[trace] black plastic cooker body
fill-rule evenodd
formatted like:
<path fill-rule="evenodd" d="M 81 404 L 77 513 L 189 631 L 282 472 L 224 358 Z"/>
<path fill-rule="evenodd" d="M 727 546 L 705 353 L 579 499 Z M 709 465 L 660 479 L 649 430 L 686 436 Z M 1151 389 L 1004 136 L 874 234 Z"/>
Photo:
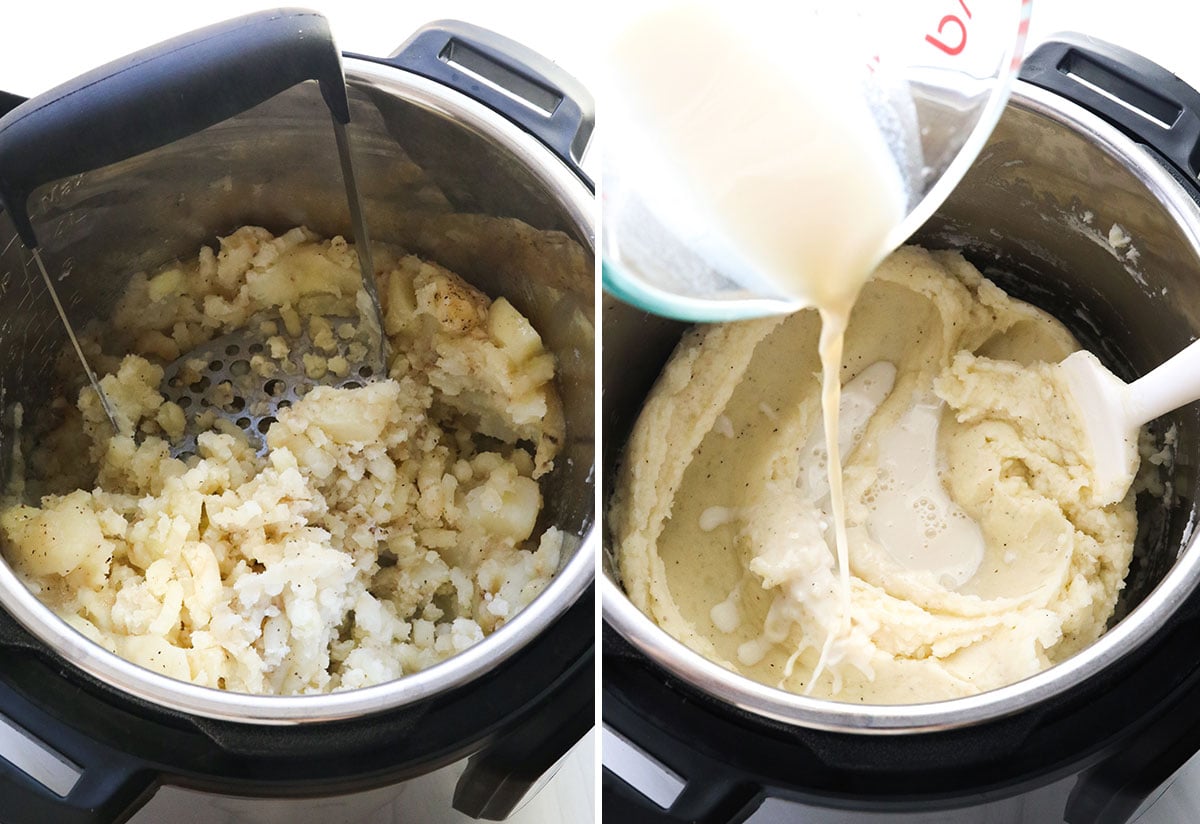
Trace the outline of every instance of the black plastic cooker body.
<path fill-rule="evenodd" d="M 503 820 L 594 724 L 594 586 L 589 588 L 544 632 L 478 679 L 415 704 L 367 716 L 327 722 L 277 725 L 225 722 L 176 712 L 119 691 L 72 666 L 0 610 L 0 822 L 7 824 L 108 824 L 129 819 L 163 783 L 228 795 L 271 798 L 328 797 L 390 785 L 468 758 L 453 799 L 456 809 L 478 819 Z M 24 199 L 39 184 L 123 158 L 208 126 L 305 79 L 318 80 L 335 121 L 349 119 L 341 73 L 324 20 L 311 12 L 284 10 L 253 15 L 160 44 L 46 93 L 54 99 L 72 98 L 75 107 L 51 122 L 0 120 L 2 152 L 23 160 L 24 178 L 3 180 L 3 202 L 18 227 L 28 227 Z M 595 123 L 590 95 L 566 72 L 524 47 L 488 31 L 452 20 L 425 26 L 390 58 L 356 57 L 433 79 L 492 108 L 537 138 L 591 189 L 578 163 Z M 43 758 L 62 763 L 77 776 L 71 786 L 53 789 L 7 759 L 13 735 L 37 741 Z M 114 113 L 149 100 L 156 106 L 180 106 L 156 133 L 131 139 Z M 25 99 L 0 92 L 0 117 L 17 108 Z M 448 58 L 466 53 L 486 83 Z M 540 107 L 522 102 L 529 93 L 541 94 Z M 86 151 L 79 149 L 79 133 L 89 134 Z M 264 78 L 252 83 L 233 82 L 234 77 Z M 132 65 L 131 80 L 118 75 Z M 26 245 L 37 245 L 30 228 Z"/>
<path fill-rule="evenodd" d="M 747 820 L 768 797 L 831 813 L 828 820 L 852 821 L 856 812 L 873 821 L 966 809 L 1060 785 L 1059 795 L 1024 806 L 1016 819 L 1025 823 L 1122 824 L 1200 748 L 1200 593 L 1194 593 L 1153 639 L 1093 678 L 1052 699 L 989 723 L 938 732 L 892 735 L 827 732 L 774 721 L 716 699 L 677 678 L 637 651 L 609 625 L 604 625 L 602 656 L 606 767 L 603 776 L 603 801 L 606 821 L 732 823 Z M 1036 49 L 1024 62 L 1020 77 L 1097 113 L 1146 149 L 1200 202 L 1200 94 L 1166 70 L 1131 52 L 1084 36 L 1064 34 Z M 654 801 L 609 768 L 610 743 L 640 752 L 631 770 L 644 776 L 645 757 L 660 780 Z M 798 820 L 827 821 L 797 811 Z"/>

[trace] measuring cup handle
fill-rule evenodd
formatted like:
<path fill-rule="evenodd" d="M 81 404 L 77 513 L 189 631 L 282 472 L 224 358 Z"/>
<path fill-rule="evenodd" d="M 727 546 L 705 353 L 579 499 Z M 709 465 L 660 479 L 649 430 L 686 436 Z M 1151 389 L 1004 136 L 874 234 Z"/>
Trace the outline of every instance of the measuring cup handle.
<path fill-rule="evenodd" d="M 27 198 L 40 185 L 129 158 L 189 135 L 249 109 L 304 80 L 317 80 L 334 118 L 345 124 L 350 118 L 340 59 L 325 18 L 312 11 L 285 9 L 253 14 L 197 30 L 112 62 L 27 101 L 0 119 L 0 196 L 23 242 L 30 247 L 38 245 L 27 211 Z"/>
<path fill-rule="evenodd" d="M 1024 62 L 1020 71 L 1020 79 L 1065 97 L 1098 115 L 1135 140 L 1152 148 L 1166 161 L 1171 171 L 1194 184 L 1200 169 L 1200 93 L 1161 66 L 1131 51 L 1082 34 L 1064 32 L 1038 47 Z"/>
<path fill-rule="evenodd" d="M 453 20 L 441 20 L 423 26 L 385 60 L 357 55 L 353 56 L 385 63 L 449 86 L 488 106 L 536 137 L 559 156 L 576 175 L 591 184 L 579 165 L 593 132 L 595 120 L 595 104 L 590 94 L 578 80 L 546 58 L 525 46 L 484 28 Z"/>

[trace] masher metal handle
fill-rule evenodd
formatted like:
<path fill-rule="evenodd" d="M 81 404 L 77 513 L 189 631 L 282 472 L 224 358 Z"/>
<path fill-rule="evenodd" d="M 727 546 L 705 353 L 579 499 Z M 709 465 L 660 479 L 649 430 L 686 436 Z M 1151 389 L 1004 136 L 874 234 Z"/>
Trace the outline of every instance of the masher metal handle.
<path fill-rule="evenodd" d="M 340 58 L 325 18 L 313 11 L 285 9 L 256 13 L 191 32 L 114 61 L 29 100 L 0 119 L 0 196 L 24 244 L 32 249 L 38 245 L 27 210 L 28 197 L 43 184 L 112 164 L 173 142 L 243 112 L 305 80 L 316 80 L 336 123 L 349 122 L 349 108 Z"/>

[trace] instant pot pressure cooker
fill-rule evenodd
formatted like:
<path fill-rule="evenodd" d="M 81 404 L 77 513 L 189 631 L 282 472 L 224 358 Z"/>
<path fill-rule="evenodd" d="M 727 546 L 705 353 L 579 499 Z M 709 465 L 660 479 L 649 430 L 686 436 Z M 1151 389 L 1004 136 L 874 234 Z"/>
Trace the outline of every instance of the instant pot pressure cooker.
<path fill-rule="evenodd" d="M 1127 821 L 1200 747 L 1200 548 L 1196 544 L 1200 415 L 1195 404 L 1155 423 L 1155 435 L 1174 447 L 1166 466 L 1165 493 L 1139 495 L 1139 531 L 1135 559 L 1110 629 L 1092 648 L 1023 682 L 973 697 L 907 706 L 866 706 L 813 699 L 749 682 L 700 657 L 654 626 L 622 593 L 611 558 L 606 558 L 603 643 L 604 809 L 613 820 L 717 822 L 1056 822 L 1114 824 Z M 1200 335 L 1200 95 L 1161 68 L 1125 51 L 1084 37 L 1065 35 L 1039 48 L 1025 63 L 1004 115 L 967 177 L 913 240 L 928 247 L 958 249 L 998 285 L 1058 317 L 1117 374 L 1129 380 L 1164 361 Z M 604 477 L 610 479 L 641 404 L 684 328 L 608 299 L 604 306 Z"/>
<path fill-rule="evenodd" d="M 374 687 L 325 695 L 279 697 L 232 694 L 177 682 L 131 665 L 77 635 L 22 587 L 5 564 L 0 575 L 0 822 L 121 822 L 165 784 L 232 796 L 281 798 L 326 797 L 394 784 L 456 764 L 460 774 L 452 806 L 474 818 L 505 819 L 592 725 L 594 700 L 593 375 L 594 370 L 593 188 L 578 166 L 593 125 L 591 100 L 573 79 L 529 50 L 484 30 L 451 21 L 425 26 L 387 59 L 348 55 L 340 62 L 324 19 L 312 13 L 289 10 L 254 15 L 184 36 L 108 66 L 36 99 L 0 122 L 0 159 L 11 158 L 13 122 L 46 102 L 60 104 L 36 147 L 2 182 L 10 213 L 0 219 L 0 451 L 6 480 L 15 441 L 13 407 L 22 404 L 26 426 L 71 386 L 56 384 L 56 359 L 69 350 L 64 328 L 9 219 L 26 206 L 44 258 L 73 326 L 106 321 L 130 274 L 185 257 L 243 223 L 279 231 L 303 223 L 324 236 L 351 233 L 330 118 L 347 121 L 370 236 L 443 264 L 493 296 L 504 295 L 531 320 L 556 358 L 568 439 L 546 484 L 542 520 L 567 534 L 562 565 L 550 586 L 502 628 L 469 650 L 423 672 Z M 350 820 L 329 807 L 324 821 Z"/>

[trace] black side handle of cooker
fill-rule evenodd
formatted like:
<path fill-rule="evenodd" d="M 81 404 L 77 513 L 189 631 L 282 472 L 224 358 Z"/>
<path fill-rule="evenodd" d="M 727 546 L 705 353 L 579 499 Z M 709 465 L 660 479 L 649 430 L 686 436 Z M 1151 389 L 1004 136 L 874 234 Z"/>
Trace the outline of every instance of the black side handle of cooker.
<path fill-rule="evenodd" d="M 1132 739 L 1118 757 L 1112 758 L 1081 774 L 1068 797 L 1064 818 L 1066 824 L 1127 824 L 1143 802 L 1195 755 L 1200 744 L 1200 711 L 1196 707 L 1196 697 L 1192 695 L 1189 700 Z"/>
<path fill-rule="evenodd" d="M 555 679 L 525 706 L 503 737 L 469 759 L 466 769 L 458 780 L 453 799 L 454 809 L 478 819 L 503 820 L 513 813 L 541 782 L 552 777 L 554 767 L 595 723 L 595 663 L 594 644 L 579 654 L 580 638 L 590 638 L 594 630 L 595 584 L 558 619 L 553 631 L 544 637 L 538 659 L 545 665 L 556 666 L 559 660 L 567 664 Z"/>
<path fill-rule="evenodd" d="M 639 699 L 647 689 L 660 684 L 663 676 L 605 621 L 601 633 L 604 677 L 603 710 L 604 732 L 634 743 L 640 738 L 638 732 L 660 722 L 665 731 L 654 739 L 652 752 L 636 747 L 661 768 L 674 773 L 679 782 L 677 793 L 662 806 L 605 764 L 602 774 L 602 804 L 606 820 L 659 824 L 739 824 L 755 813 L 766 795 L 762 779 L 731 764 L 696 749 L 685 733 L 695 715 L 677 713 L 691 705 L 691 699 L 667 690 L 652 715 Z M 726 740 L 731 748 L 746 746 L 738 728 L 722 721 L 714 725 L 710 732 L 715 740 Z M 612 763 L 607 741 L 603 760 Z"/>
<path fill-rule="evenodd" d="M 529 48 L 486 29 L 455 20 L 441 20 L 423 26 L 386 59 L 357 55 L 348 55 L 390 65 L 452 87 L 494 110 L 536 137 L 556 154 L 578 177 L 590 183 L 579 165 L 594 128 L 595 106 L 591 95 L 581 83 L 561 68 Z"/>
<path fill-rule="evenodd" d="M 602 806 L 606 820 L 634 822 L 646 824 L 741 824 L 757 810 L 764 797 L 764 791 L 752 782 L 741 783 L 724 774 L 715 774 L 706 779 L 691 780 L 678 799 L 667 809 L 656 809 L 641 793 L 605 767 L 602 776 Z"/>
<path fill-rule="evenodd" d="M 334 118 L 345 124 L 350 117 L 339 55 L 324 17 L 312 11 L 284 9 L 257 13 L 207 27 L 164 42 L 103 66 L 23 103 L 0 120 L 0 196 L 23 242 L 30 247 L 38 245 L 27 211 L 27 199 L 38 186 L 132 157 L 182 138 L 249 109 L 304 80 L 317 80 Z"/>
<path fill-rule="evenodd" d="M 507 738 L 470 758 L 457 784 L 453 799 L 454 809 L 477 819 L 503 821 L 522 805 L 531 792 L 544 778 L 551 778 L 550 771 L 594 725 L 595 663 L 594 650 L 582 657 L 539 700 L 537 705 Z M 580 599 L 586 604 L 592 604 L 592 599 Z"/>
<path fill-rule="evenodd" d="M 5 824 L 106 824 L 125 819 L 129 812 L 142 806 L 157 788 L 158 778 L 145 763 L 100 744 L 60 723 L 7 684 L 0 682 L 0 713 L 29 737 L 42 742 L 53 740 L 55 746 L 42 745 L 78 769 L 79 777 L 66 795 L 60 795 L 9 761 L 15 746 L 30 746 L 0 734 L 0 813 Z"/>
<path fill-rule="evenodd" d="M 1055 35 L 1054 39 L 1039 46 L 1024 62 L 1020 72 L 1020 79 L 1055 93 L 1097 114 L 1134 140 L 1155 150 L 1168 165 L 1169 170 L 1189 182 L 1194 189 L 1200 170 L 1200 93 L 1166 69 L 1131 51 L 1085 35 L 1068 32 Z"/>
<path fill-rule="evenodd" d="M 1115 752 L 1080 774 L 1070 792 L 1064 813 L 1066 824 L 1126 824 L 1142 804 L 1200 750 L 1200 670 L 1193 669 L 1165 700 L 1147 712 Z M 1193 617 L 1179 625 L 1158 654 L 1187 667 L 1194 656 L 1197 620 Z"/>

